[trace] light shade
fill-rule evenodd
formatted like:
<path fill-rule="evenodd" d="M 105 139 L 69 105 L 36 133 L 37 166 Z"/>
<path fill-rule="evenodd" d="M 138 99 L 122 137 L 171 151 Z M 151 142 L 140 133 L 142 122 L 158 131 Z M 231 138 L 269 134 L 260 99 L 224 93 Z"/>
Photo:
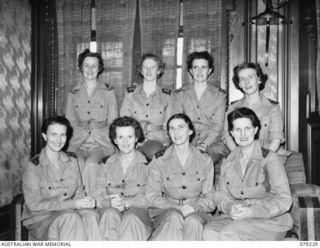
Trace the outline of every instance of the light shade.
<path fill-rule="evenodd" d="M 275 11 L 267 6 L 265 10 L 256 16 L 252 17 L 251 21 L 253 24 L 262 25 L 267 25 L 267 24 L 271 25 L 275 25 L 281 23 L 286 23 L 286 21 L 285 16 Z"/>

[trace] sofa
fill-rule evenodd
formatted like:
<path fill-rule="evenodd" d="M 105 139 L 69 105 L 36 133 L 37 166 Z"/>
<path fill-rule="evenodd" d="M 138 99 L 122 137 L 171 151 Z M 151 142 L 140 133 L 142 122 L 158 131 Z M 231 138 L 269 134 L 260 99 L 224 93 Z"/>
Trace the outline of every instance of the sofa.
<path fill-rule="evenodd" d="M 297 241 L 297 240 L 306 241 L 320 240 L 320 206 L 319 202 L 320 198 L 320 186 L 310 184 L 306 184 L 306 174 L 302 154 L 298 152 L 293 152 L 288 158 L 285 164 L 285 168 L 287 173 L 291 189 L 293 200 L 293 204 L 291 210 L 291 212 L 294 222 L 293 228 L 287 234 L 285 240 L 288 241 L 292 240 Z M 11 223 L 13 223 L 11 232 L 12 234 L 11 240 L 29 240 L 27 229 L 23 226 L 21 221 L 22 207 L 24 202 L 23 195 L 19 193 L 13 200 L 11 204 Z M 220 166 L 219 164 L 215 166 L 215 182 L 218 183 L 220 172 Z"/>

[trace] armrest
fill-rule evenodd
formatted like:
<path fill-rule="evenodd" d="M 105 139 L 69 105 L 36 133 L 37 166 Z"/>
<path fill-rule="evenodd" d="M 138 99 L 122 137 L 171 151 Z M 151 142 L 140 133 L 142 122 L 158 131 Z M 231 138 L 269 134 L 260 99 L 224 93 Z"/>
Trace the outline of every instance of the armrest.
<path fill-rule="evenodd" d="M 319 201 L 320 197 L 320 187 L 316 185 L 308 184 L 296 184 L 291 186 L 291 190 L 293 199 L 293 205 L 291 211 L 292 216 L 294 221 L 292 232 L 297 233 L 299 240 L 320 240 L 320 205 Z"/>

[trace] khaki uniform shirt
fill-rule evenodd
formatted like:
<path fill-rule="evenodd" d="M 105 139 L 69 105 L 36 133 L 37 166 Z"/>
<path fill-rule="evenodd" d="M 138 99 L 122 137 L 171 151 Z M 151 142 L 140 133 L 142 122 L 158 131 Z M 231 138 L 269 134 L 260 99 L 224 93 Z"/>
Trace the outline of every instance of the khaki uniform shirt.
<path fill-rule="evenodd" d="M 139 151 L 135 151 L 135 157 L 125 173 L 123 173 L 120 160 L 120 156 L 118 152 L 111 156 L 100 168 L 99 175 L 97 180 L 95 196 L 98 206 L 101 207 L 103 206 L 102 202 L 106 199 L 109 199 L 109 195 L 118 194 L 127 199 L 131 203 L 130 205 L 134 207 L 146 207 L 147 205 L 145 197 L 145 189 L 147 178 L 147 161 L 145 157 Z"/>
<path fill-rule="evenodd" d="M 70 142 L 69 150 L 75 152 L 86 141 L 89 136 L 99 144 L 108 148 L 113 149 L 113 146 L 109 138 L 109 132 L 108 127 L 114 119 L 118 117 L 118 110 L 116 98 L 113 89 L 106 84 L 100 83 L 96 90 L 92 93 L 90 97 L 88 96 L 85 85 L 81 83 L 69 92 L 68 97 L 66 111 L 66 117 L 70 122 L 73 128 L 73 136 Z"/>
<path fill-rule="evenodd" d="M 288 212 L 292 203 L 292 199 L 288 179 L 283 165 L 280 161 L 278 156 L 273 152 L 265 149 L 261 147 L 260 141 L 255 141 L 253 151 L 243 175 L 240 164 L 240 151 L 239 147 L 232 151 L 226 159 L 222 161 L 221 172 L 217 189 L 214 194 L 214 201 L 220 211 L 229 214 L 230 208 L 226 207 L 236 203 L 247 206 L 252 209 L 252 218 L 261 218 L 270 219 L 269 222 L 278 225 L 280 229 L 289 230 L 292 226 L 292 220 L 291 216 Z"/>
<path fill-rule="evenodd" d="M 175 112 L 180 112 L 184 113 L 189 116 L 195 127 L 197 136 L 196 135 L 195 141 L 196 143 L 200 142 L 204 142 L 209 146 L 220 141 L 224 126 L 226 107 L 226 95 L 224 91 L 212 85 L 208 85 L 208 87 L 203 94 L 199 102 L 196 94 L 193 85 L 189 85 L 177 90 L 175 96 Z"/>
<path fill-rule="evenodd" d="M 34 157 L 28 164 L 23 172 L 22 183 L 23 191 L 25 202 L 22 218 L 25 226 L 44 220 L 56 211 L 76 209 L 75 200 L 84 198 L 85 194 L 82 183 L 77 159 L 73 153 L 68 153 L 60 152 L 59 164 L 62 169 L 58 170 L 51 163 L 47 157 L 43 149 L 40 154 Z"/>
<path fill-rule="evenodd" d="M 260 95 L 260 103 L 251 108 L 255 112 L 261 123 L 261 129 L 259 135 L 259 139 L 261 140 L 263 147 L 268 148 L 268 146 L 272 141 L 274 139 L 280 139 L 280 143 L 284 142 L 283 123 L 282 119 L 282 115 L 279 104 L 272 100 L 266 98 L 262 95 Z M 250 108 L 245 98 L 243 98 L 231 104 L 229 108 L 228 113 L 232 111 L 237 108 L 244 107 Z M 227 139 L 232 138 L 228 131 L 228 123 L 226 120 L 225 125 L 225 131 L 224 138 Z"/>
<path fill-rule="evenodd" d="M 126 94 L 125 94 L 121 109 L 120 110 L 120 116 L 129 116 L 137 119 L 140 123 L 144 131 L 145 136 L 147 140 L 155 140 L 159 141 L 164 144 L 169 142 L 169 139 L 166 128 L 167 121 L 173 113 L 173 104 L 172 100 L 171 91 L 167 89 L 161 89 L 158 85 L 154 92 L 148 97 L 146 95 L 141 84 L 137 86 L 128 87 Z"/>
<path fill-rule="evenodd" d="M 192 146 L 191 145 L 191 150 L 185 165 L 182 166 L 173 146 L 170 146 L 161 157 L 155 157 L 149 165 L 148 177 L 146 195 L 151 206 L 154 207 L 163 209 L 185 204 L 192 206 L 197 210 L 200 203 L 205 209 L 201 211 L 209 212 L 213 211 L 215 208 L 213 201 L 213 185 L 214 169 L 212 159 L 206 154 L 201 153 L 199 150 Z"/>

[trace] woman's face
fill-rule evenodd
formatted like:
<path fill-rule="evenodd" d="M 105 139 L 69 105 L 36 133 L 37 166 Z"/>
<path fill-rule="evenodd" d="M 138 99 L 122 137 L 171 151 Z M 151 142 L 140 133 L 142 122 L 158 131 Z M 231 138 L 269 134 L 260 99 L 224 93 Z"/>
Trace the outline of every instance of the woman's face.
<path fill-rule="evenodd" d="M 50 150 L 54 152 L 58 152 L 61 151 L 65 144 L 67 139 L 67 130 L 66 126 L 56 123 L 55 123 L 48 126 L 46 134 L 44 133 L 41 134 L 46 142 L 46 147 L 50 149 Z"/>
<path fill-rule="evenodd" d="M 171 139 L 174 144 L 175 145 L 179 146 L 184 144 L 189 143 L 189 137 L 192 133 L 193 131 L 189 129 L 188 124 L 182 119 L 174 119 L 170 121 L 169 126 L 169 134 Z"/>
<path fill-rule="evenodd" d="M 159 73 L 158 66 L 157 62 L 152 58 L 147 58 L 143 61 L 142 66 L 142 74 L 145 82 L 146 81 L 156 81 Z"/>
<path fill-rule="evenodd" d="M 261 82 L 257 75 L 257 73 L 255 69 L 249 68 L 245 68 L 247 69 L 243 69 L 238 72 L 239 81 L 239 85 L 240 87 L 246 95 L 251 95 L 255 93 L 259 92 L 259 85 Z"/>
<path fill-rule="evenodd" d="M 83 62 L 82 68 L 83 70 L 83 74 L 85 78 L 85 79 L 89 80 L 96 79 L 98 75 L 99 69 L 99 63 L 98 58 L 94 57 L 86 57 L 84 61 Z"/>
<path fill-rule="evenodd" d="M 207 60 L 205 59 L 194 59 L 192 62 L 192 67 L 190 71 L 193 77 L 194 82 L 200 83 L 205 82 L 206 82 L 212 70 L 213 69 L 209 68 L 209 64 Z"/>
<path fill-rule="evenodd" d="M 253 143 L 255 135 L 258 131 L 258 127 L 253 127 L 252 122 L 249 118 L 239 118 L 233 121 L 233 130 L 231 130 L 231 134 L 234 138 L 236 143 L 241 147 L 247 147 L 251 145 Z"/>
<path fill-rule="evenodd" d="M 114 141 L 115 143 L 118 147 L 121 153 L 128 154 L 134 151 L 136 142 L 137 142 L 137 138 L 136 137 L 134 128 L 131 126 L 128 126 L 124 127 L 117 127 L 116 130 L 116 137 Z"/>

